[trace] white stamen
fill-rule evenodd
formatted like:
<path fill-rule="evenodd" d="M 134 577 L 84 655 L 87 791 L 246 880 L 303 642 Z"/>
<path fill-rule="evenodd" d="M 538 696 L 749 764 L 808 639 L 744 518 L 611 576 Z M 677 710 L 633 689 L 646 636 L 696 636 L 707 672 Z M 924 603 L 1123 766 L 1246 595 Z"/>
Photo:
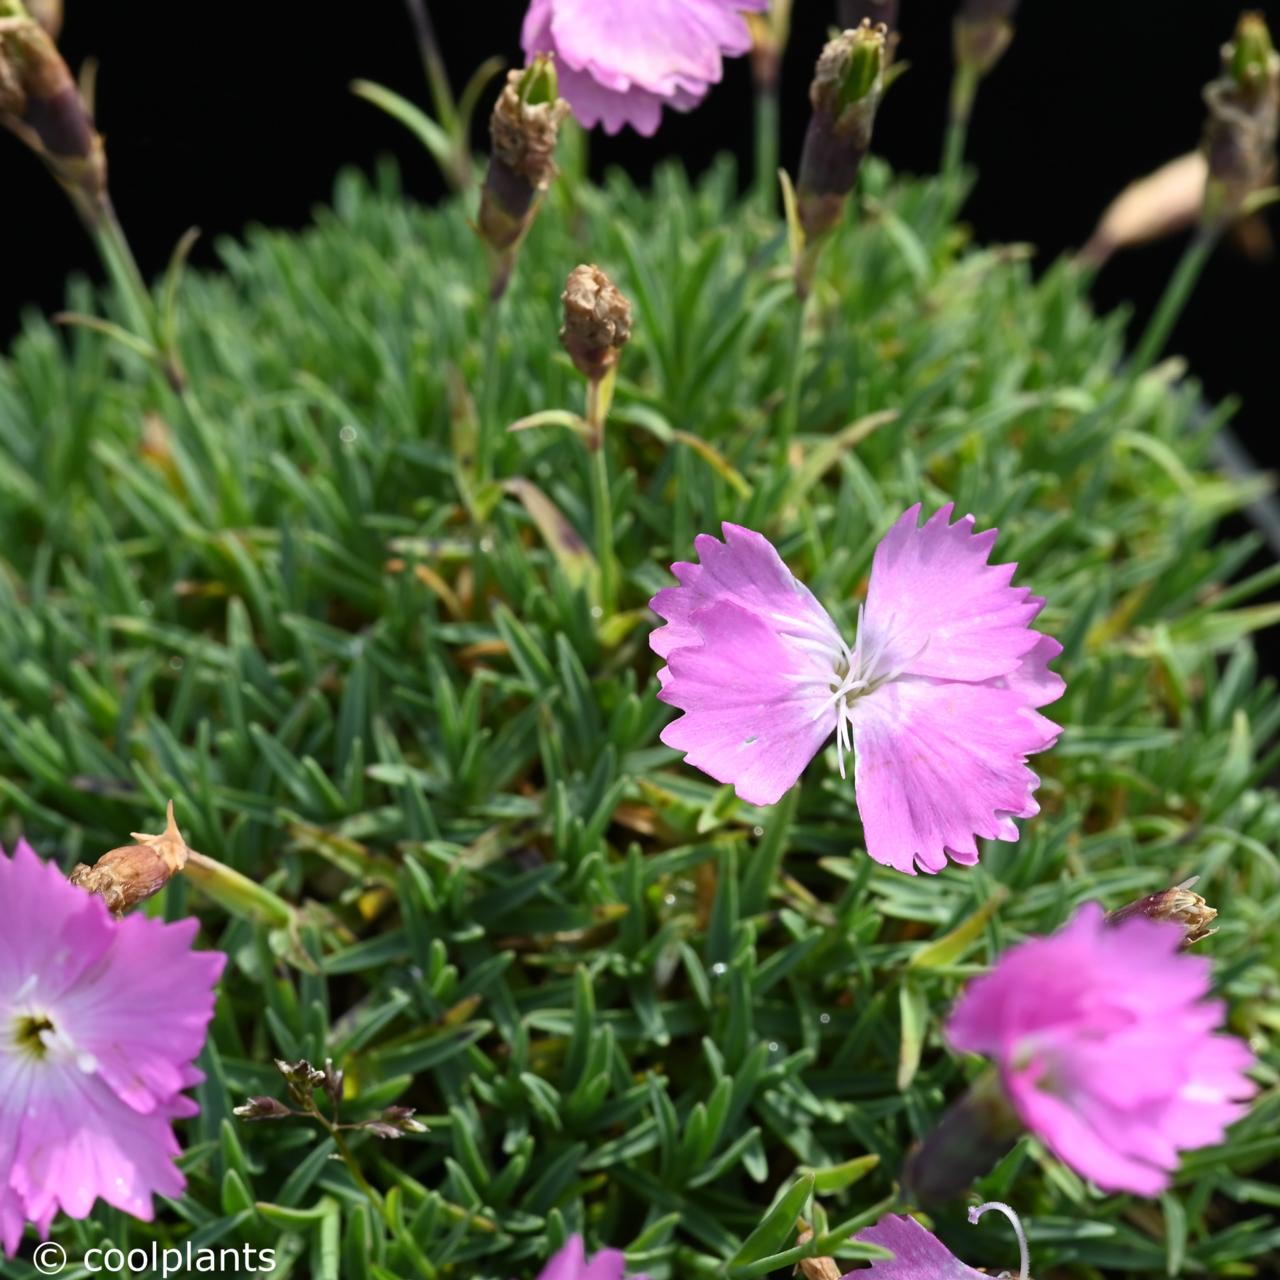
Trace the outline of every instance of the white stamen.
<path fill-rule="evenodd" d="M 1018 1280 L 1029 1280 L 1029 1251 L 1025 1232 L 1018 1214 L 1006 1203 L 994 1201 L 971 1207 L 968 1212 L 970 1223 L 976 1225 L 987 1211 L 994 1210 L 1003 1214 L 1013 1226 L 1020 1247 L 1020 1270 Z"/>

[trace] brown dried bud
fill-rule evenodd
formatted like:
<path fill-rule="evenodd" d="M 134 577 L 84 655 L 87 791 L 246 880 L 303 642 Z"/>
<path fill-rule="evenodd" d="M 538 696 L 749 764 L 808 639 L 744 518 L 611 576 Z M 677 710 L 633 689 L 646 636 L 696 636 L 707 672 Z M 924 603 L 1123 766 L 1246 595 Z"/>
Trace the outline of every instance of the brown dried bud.
<path fill-rule="evenodd" d="M 239 1118 L 250 1122 L 286 1119 L 294 1114 L 290 1109 L 276 1099 L 264 1096 L 255 1096 L 248 1099 L 246 1103 L 233 1109 L 233 1114 Z"/>
<path fill-rule="evenodd" d="M 47 31 L 15 0 L 0 0 L 0 122 L 37 153 L 71 194 L 87 217 L 95 217 L 106 196 L 106 160 L 102 143 L 70 70 Z"/>
<path fill-rule="evenodd" d="M 344 1071 L 335 1067 L 332 1059 L 326 1058 L 323 1071 L 325 1092 L 336 1106 L 342 1101 L 345 1076 Z"/>
<path fill-rule="evenodd" d="M 592 382 L 599 382 L 617 363 L 620 352 L 631 336 L 632 310 L 630 302 L 596 265 L 580 265 L 570 273 L 562 299 L 564 306 L 564 323 L 560 333 L 560 340 L 579 371 Z"/>
<path fill-rule="evenodd" d="M 1117 251 L 1185 230 L 1195 225 L 1204 207 L 1208 167 L 1204 153 L 1196 151 L 1177 158 L 1126 187 L 1107 208 L 1089 241 L 1080 254 L 1082 260 L 1098 267 Z"/>
<path fill-rule="evenodd" d="M 795 1269 L 795 1274 L 806 1280 L 842 1280 L 843 1272 L 832 1257 L 814 1257 L 800 1260 Z M 807 1228 L 801 1231 L 797 1239 L 797 1245 L 807 1244 L 813 1237 L 813 1232 Z"/>
<path fill-rule="evenodd" d="M 1219 78 L 1205 87 L 1204 96 L 1209 113 L 1202 145 L 1209 170 L 1204 216 L 1210 224 L 1226 224 L 1244 213 L 1249 198 L 1270 183 L 1275 175 L 1277 137 L 1280 132 L 1280 56 L 1273 48 L 1267 26 L 1260 14 L 1246 13 L 1240 19 L 1234 39 L 1222 48 L 1223 71 Z"/>
<path fill-rule="evenodd" d="M 1183 946 L 1188 947 L 1217 931 L 1211 927 L 1218 915 L 1217 910 L 1209 906 L 1203 897 L 1191 891 L 1191 886 L 1197 881 L 1193 879 L 1178 886 L 1149 895 L 1107 914 L 1107 923 L 1116 924 L 1140 916 L 1155 920 L 1177 923 L 1185 930 Z"/>
<path fill-rule="evenodd" d="M 168 805 L 166 830 L 159 835 L 131 833 L 137 843 L 112 850 L 105 854 L 92 866 L 79 863 L 68 876 L 71 883 L 102 899 L 113 913 L 120 914 L 157 893 L 186 865 L 189 849 L 175 822 L 173 804 L 171 800 Z"/>
<path fill-rule="evenodd" d="M 538 57 L 528 68 L 512 70 L 492 112 L 490 127 L 491 143 L 490 163 L 482 191 L 477 225 L 480 235 L 498 255 L 513 255 L 532 222 L 540 197 L 557 175 L 554 157 L 559 128 L 569 112 L 568 105 L 558 97 L 555 70 L 550 58 Z"/>
<path fill-rule="evenodd" d="M 363 1122 L 360 1127 L 385 1140 L 396 1140 L 408 1134 L 426 1133 L 428 1129 L 426 1125 L 414 1118 L 416 1110 L 406 1107 L 394 1106 L 386 1109 L 376 1118 Z"/>
<path fill-rule="evenodd" d="M 887 30 L 864 21 L 858 28 L 844 32 L 826 44 L 816 66 L 809 96 L 813 109 L 804 144 L 796 189 L 799 219 L 808 243 L 830 231 L 838 222 L 870 145 L 875 116 L 884 91 Z"/>

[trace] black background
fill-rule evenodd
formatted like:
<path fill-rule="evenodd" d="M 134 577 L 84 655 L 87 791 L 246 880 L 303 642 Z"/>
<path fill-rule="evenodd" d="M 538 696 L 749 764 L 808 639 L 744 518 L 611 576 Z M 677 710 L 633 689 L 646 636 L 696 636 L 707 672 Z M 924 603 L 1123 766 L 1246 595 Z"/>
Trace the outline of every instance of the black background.
<path fill-rule="evenodd" d="M 195 261 L 213 264 L 212 239 L 256 221 L 299 227 L 330 193 L 334 171 L 344 163 L 370 168 L 381 153 L 398 155 L 412 195 L 428 201 L 441 195 L 441 180 L 414 138 L 348 91 L 351 78 L 369 77 L 425 103 L 427 94 L 411 26 L 400 0 L 344 5 L 265 0 L 250 6 L 216 6 L 160 0 L 70 0 L 62 45 L 73 68 L 89 55 L 99 59 L 98 118 L 108 139 L 114 198 L 145 271 L 159 273 L 175 240 L 193 223 L 206 232 Z M 1227 0 L 1113 0 L 1105 6 L 1038 0 L 1022 5 L 1015 43 L 980 95 L 969 152 L 982 176 L 966 213 L 980 239 L 1033 242 L 1043 263 L 1083 242 L 1107 201 L 1131 179 L 1197 144 L 1203 116 L 1200 87 L 1217 72 L 1218 46 L 1230 34 L 1238 8 Z M 1245 403 L 1235 426 L 1260 462 L 1280 464 L 1276 430 L 1277 264 L 1253 262 L 1228 247 L 1220 249 L 1173 341 L 1214 399 L 1238 393 Z M 12 337 L 24 306 L 57 309 L 69 271 L 98 272 L 93 253 L 60 192 L 17 142 L 0 133 L 0 343 Z M 938 163 L 950 70 L 950 0 L 902 0 L 902 56 L 912 67 L 887 98 L 877 129 L 876 149 L 902 170 L 925 171 Z M 657 159 L 677 153 L 695 170 L 721 149 L 734 150 L 749 171 L 752 116 L 748 67 L 738 60 L 702 109 L 688 116 L 671 115 L 655 138 L 593 138 L 593 165 L 620 164 L 642 175 Z M 432 14 L 456 85 L 491 53 L 519 57 L 520 0 L 434 1 Z M 794 167 L 805 122 L 807 74 L 834 13 L 834 0 L 796 0 L 793 37 L 785 68 L 783 160 Z M 1183 246 L 1178 240 L 1131 252 L 1107 266 L 1094 288 L 1100 309 L 1131 301 L 1139 321 L 1152 307 Z M 1263 6 L 1274 28 L 1280 27 L 1280 0 Z"/>

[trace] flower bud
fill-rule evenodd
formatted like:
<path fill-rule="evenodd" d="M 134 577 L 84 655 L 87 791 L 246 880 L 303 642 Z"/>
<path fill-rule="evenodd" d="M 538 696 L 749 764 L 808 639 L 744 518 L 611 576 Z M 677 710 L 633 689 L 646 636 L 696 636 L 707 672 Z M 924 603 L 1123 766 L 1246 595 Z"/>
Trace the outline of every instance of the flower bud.
<path fill-rule="evenodd" d="M 233 1114 L 239 1118 L 251 1122 L 287 1119 L 294 1114 L 290 1109 L 276 1099 L 264 1096 L 255 1096 L 248 1099 L 246 1103 L 233 1109 Z"/>
<path fill-rule="evenodd" d="M 1240 17 L 1234 40 L 1224 51 L 1229 73 L 1243 97 L 1253 100 L 1266 95 L 1274 78 L 1276 54 L 1264 16 L 1258 12 L 1247 12 Z"/>
<path fill-rule="evenodd" d="M 1275 169 L 1277 135 L 1280 128 L 1280 55 L 1275 52 L 1267 25 L 1259 13 L 1247 13 L 1241 17 L 1233 40 L 1222 49 L 1223 70 L 1221 76 L 1206 87 L 1204 95 L 1209 114 L 1202 146 L 1210 170 L 1204 213 L 1206 223 L 1225 225 L 1245 212 L 1248 199 L 1271 182 Z"/>
<path fill-rule="evenodd" d="M 976 1179 L 985 1175 L 1010 1151 L 1024 1127 L 1002 1090 L 998 1071 L 988 1070 L 949 1108 L 932 1132 L 910 1153 L 902 1173 L 903 1194 L 921 1205 L 942 1203 L 962 1196 Z"/>
<path fill-rule="evenodd" d="M 1217 910 L 1209 906 L 1204 898 L 1191 891 L 1190 886 L 1195 883 L 1194 879 L 1181 885 L 1149 895 L 1107 914 L 1107 924 L 1117 924 L 1137 916 L 1180 924 L 1185 931 L 1183 946 L 1188 947 L 1217 931 L 1211 927 L 1218 915 Z"/>
<path fill-rule="evenodd" d="M 342 1101 L 345 1076 L 343 1069 L 336 1068 L 331 1058 L 326 1058 L 323 1071 L 324 1088 L 331 1101 L 336 1105 Z"/>
<path fill-rule="evenodd" d="M 796 191 L 800 223 L 807 243 L 830 231 L 839 221 L 870 144 L 875 115 L 884 90 L 886 29 L 864 21 L 858 28 L 846 31 L 827 44 L 818 61 L 810 93 L 812 113 L 805 140 Z"/>
<path fill-rule="evenodd" d="M 489 166 L 481 197 L 477 226 L 480 235 L 498 256 L 500 265 L 494 293 L 499 296 L 505 288 L 518 246 L 531 225 L 542 195 L 557 175 L 554 157 L 559 128 L 570 109 L 558 96 L 557 79 L 552 59 L 539 56 L 527 68 L 509 71 L 506 84 L 495 105 L 490 122 L 491 149 Z"/>
<path fill-rule="evenodd" d="M 415 1109 L 399 1106 L 386 1108 L 378 1117 L 363 1122 L 358 1126 L 385 1140 L 395 1140 L 410 1134 L 418 1134 L 428 1132 L 427 1126 L 415 1118 Z"/>
<path fill-rule="evenodd" d="M 968 74 L 979 78 L 984 77 L 995 67 L 1011 42 L 1014 34 L 1013 19 L 1019 0 L 964 0 L 953 24 L 954 55 L 958 67 Z"/>
<path fill-rule="evenodd" d="M 309 1061 L 302 1059 L 292 1063 L 280 1059 L 275 1059 L 274 1064 L 286 1082 L 290 1095 L 297 1104 L 310 1112 L 314 1110 L 313 1092 L 326 1084 L 325 1072 L 316 1069 Z"/>
<path fill-rule="evenodd" d="M 70 71 L 48 32 L 28 12 L 20 0 L 0 0 L 0 122 L 37 153 L 74 199 L 86 219 L 95 220 L 107 197 L 106 152 Z"/>
<path fill-rule="evenodd" d="M 1109 205 L 1080 256 L 1083 261 L 1098 267 L 1117 251 L 1184 230 L 1195 225 L 1204 207 L 1208 168 L 1204 154 L 1196 150 L 1171 161 L 1152 173 L 1132 183 Z"/>
<path fill-rule="evenodd" d="M 78 864 L 68 877 L 71 883 L 101 898 L 113 913 L 120 914 L 157 893 L 186 865 L 189 849 L 176 824 L 172 800 L 168 804 L 166 830 L 159 835 L 132 833 L 135 844 L 114 849 L 105 854 L 92 866 Z"/>
<path fill-rule="evenodd" d="M 581 264 L 570 273 L 562 299 L 564 307 L 564 322 L 560 332 L 560 340 L 580 373 L 593 383 L 601 381 L 617 364 L 621 350 L 631 337 L 632 305 L 598 266 Z"/>

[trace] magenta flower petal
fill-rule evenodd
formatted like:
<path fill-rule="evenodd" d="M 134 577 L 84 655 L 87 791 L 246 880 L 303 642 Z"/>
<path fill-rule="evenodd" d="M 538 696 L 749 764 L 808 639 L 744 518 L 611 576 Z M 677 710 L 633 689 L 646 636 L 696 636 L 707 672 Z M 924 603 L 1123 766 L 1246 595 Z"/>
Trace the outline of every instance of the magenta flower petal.
<path fill-rule="evenodd" d="M 893 1259 L 874 1261 L 868 1269 L 850 1273 L 844 1280 L 857 1280 L 857 1277 L 874 1275 L 883 1280 L 987 1280 L 984 1274 L 962 1263 L 934 1236 L 916 1220 L 908 1216 L 888 1215 L 873 1226 L 862 1231 L 854 1238 L 860 1242 L 874 1244 L 889 1250 L 895 1255 Z"/>
<path fill-rule="evenodd" d="M 701 101 L 710 87 L 721 79 L 723 56 L 740 56 L 751 48 L 750 34 L 741 11 L 765 9 L 768 0 L 617 0 L 604 6 L 596 0 L 532 0 L 523 24 L 522 43 L 527 56 L 548 52 L 557 58 L 561 92 L 582 124 L 590 128 L 602 124 L 612 134 L 628 124 L 647 136 L 656 131 L 663 106 L 687 111 Z"/>
<path fill-rule="evenodd" d="M 625 1268 L 625 1257 L 619 1250 L 605 1249 L 595 1254 L 582 1273 L 581 1280 L 623 1280 Z M 635 1280 L 644 1280 L 644 1277 L 636 1277 Z"/>
<path fill-rule="evenodd" d="M 170 1122 L 196 1110 L 184 1091 L 202 1078 L 192 1063 L 201 1050 L 214 1003 L 213 988 L 225 960 L 220 954 L 193 952 L 194 921 L 171 925 L 138 916 L 115 921 L 100 900 L 71 885 L 54 865 L 42 862 L 24 842 L 10 858 L 0 854 L 0 1244 L 12 1255 L 28 1221 L 44 1233 L 56 1212 L 84 1218 L 98 1197 L 138 1218 L 151 1218 L 153 1194 L 178 1195 L 186 1184 L 173 1159 L 180 1153 Z"/>
<path fill-rule="evenodd" d="M 908 675 L 977 682 L 1011 674 L 1042 637 L 1028 628 L 1045 603 L 1027 590 L 1010 586 L 1016 564 L 987 565 L 998 531 L 991 529 L 974 535 L 971 514 L 949 525 L 953 504 L 943 506 L 919 528 L 919 503 L 904 513 L 888 532 L 875 551 L 864 616 L 865 648 L 880 655 L 884 668 Z"/>
<path fill-rule="evenodd" d="M 1181 951 L 1183 932 L 1178 925 L 1136 917 L 1108 926 L 1100 908 L 1090 903 L 1054 936 L 1030 940 L 1005 953 L 992 972 L 969 985 L 947 1025 L 947 1038 L 956 1049 L 987 1055 L 999 1066 L 1008 1097 L 1024 1122 L 1059 1158 L 1106 1190 L 1154 1195 L 1169 1185 L 1181 1151 L 1219 1142 L 1257 1089 L 1245 1074 L 1254 1060 L 1243 1041 L 1217 1032 L 1224 1016 L 1221 1002 L 1208 1000 L 1208 962 Z"/>
<path fill-rule="evenodd" d="M 831 672 L 845 646 L 829 616 L 808 590 L 794 578 L 770 543 L 757 533 L 725 523 L 723 543 L 705 534 L 695 541 L 702 563 L 673 566 L 681 586 L 659 592 L 652 608 L 669 622 L 651 635 L 651 647 L 669 662 L 660 675 L 660 698 L 686 712 L 661 734 L 663 743 L 687 753 L 687 761 L 719 781 L 734 784 L 739 795 L 753 804 L 772 804 L 788 790 L 837 725 L 837 711 L 832 696 Z"/>
<path fill-rule="evenodd" d="M 609 1249 L 602 1250 L 589 1259 L 585 1256 L 585 1246 L 581 1236 L 575 1233 L 552 1258 L 539 1276 L 539 1280 L 624 1280 L 625 1257 L 620 1251 Z M 636 1276 L 631 1280 L 647 1280 L 646 1276 Z"/>
<path fill-rule="evenodd" d="M 977 836 L 1015 841 L 1019 834 L 1011 818 L 1032 816 L 1039 811 L 1033 795 L 1039 779 L 1025 764 L 1027 754 L 1045 749 L 1056 738 L 1057 727 L 1030 709 L 1017 691 L 980 684 L 904 679 L 891 682 L 853 704 L 851 719 L 855 759 L 855 789 L 868 851 L 876 860 L 908 873 L 941 871 L 950 856 L 964 865 L 978 862 Z"/>
<path fill-rule="evenodd" d="M 540 1274 L 539 1280 L 580 1280 L 585 1263 L 584 1244 L 581 1235 L 573 1234 L 552 1258 Z"/>

